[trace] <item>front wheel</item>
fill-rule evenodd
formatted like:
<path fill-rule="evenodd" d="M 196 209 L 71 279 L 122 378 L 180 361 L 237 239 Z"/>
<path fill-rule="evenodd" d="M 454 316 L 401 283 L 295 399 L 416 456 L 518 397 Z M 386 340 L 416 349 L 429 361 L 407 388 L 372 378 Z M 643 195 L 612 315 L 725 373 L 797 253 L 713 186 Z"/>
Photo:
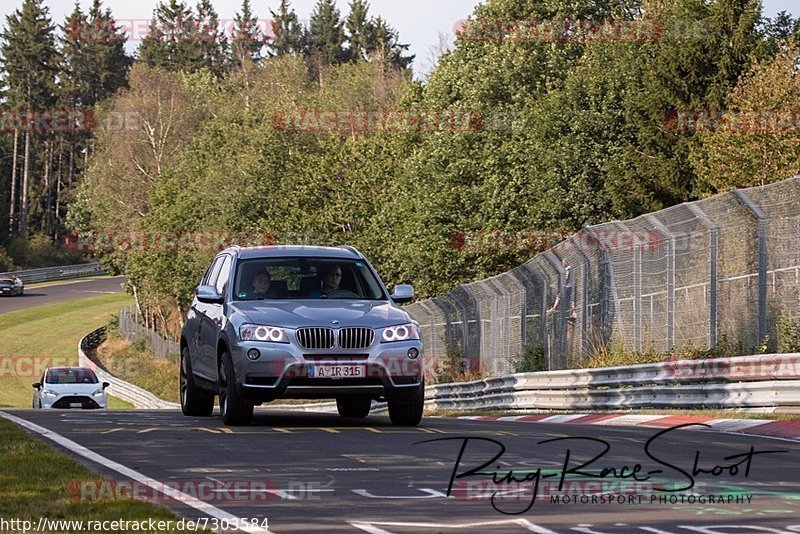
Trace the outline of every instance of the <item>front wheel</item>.
<path fill-rule="evenodd" d="M 232 360 L 229 352 L 224 352 L 221 358 L 219 366 L 219 381 L 220 403 L 220 410 L 223 422 L 226 426 L 249 426 L 253 417 L 254 405 L 242 399 L 236 387 L 234 370 Z"/>
<path fill-rule="evenodd" d="M 341 417 L 348 418 L 366 418 L 370 412 L 372 400 L 368 397 L 364 398 L 358 397 L 340 397 L 336 399 L 338 412 Z"/>
<path fill-rule="evenodd" d="M 425 389 L 423 380 L 418 389 L 412 396 L 399 396 L 388 398 L 388 407 L 391 423 L 396 426 L 417 426 L 421 421 L 424 409 L 424 395 Z"/>
<path fill-rule="evenodd" d="M 186 416 L 208 417 L 213 413 L 214 400 L 214 396 L 198 387 L 194 382 L 193 376 L 191 372 L 188 348 L 184 347 L 182 351 L 180 370 L 180 397 L 182 413 Z"/>

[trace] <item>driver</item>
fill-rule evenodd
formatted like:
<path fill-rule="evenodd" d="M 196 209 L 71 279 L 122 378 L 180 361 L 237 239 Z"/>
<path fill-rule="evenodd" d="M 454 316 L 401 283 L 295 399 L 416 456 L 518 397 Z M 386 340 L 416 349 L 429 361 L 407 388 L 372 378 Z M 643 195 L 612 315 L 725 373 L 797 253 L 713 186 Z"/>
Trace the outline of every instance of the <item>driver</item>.
<path fill-rule="evenodd" d="M 332 265 L 325 268 L 322 273 L 322 286 L 321 290 L 314 290 L 309 293 L 309 298 L 325 298 L 331 293 L 339 289 L 342 277 L 341 267 L 338 265 Z"/>

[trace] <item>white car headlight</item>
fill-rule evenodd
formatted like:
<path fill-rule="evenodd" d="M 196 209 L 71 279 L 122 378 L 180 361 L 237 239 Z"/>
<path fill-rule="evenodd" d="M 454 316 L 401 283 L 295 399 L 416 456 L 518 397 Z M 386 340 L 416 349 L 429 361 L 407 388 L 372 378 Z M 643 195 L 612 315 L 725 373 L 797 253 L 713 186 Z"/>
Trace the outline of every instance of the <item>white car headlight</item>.
<path fill-rule="evenodd" d="M 43 395 L 51 397 L 57 397 L 60 395 L 56 392 L 51 390 L 44 390 L 43 393 Z"/>
<path fill-rule="evenodd" d="M 386 328 L 382 332 L 381 343 L 393 342 L 397 342 L 411 340 L 419 340 L 419 334 L 418 327 L 412 323 Z"/>
<path fill-rule="evenodd" d="M 284 343 L 288 344 L 289 340 L 284 329 L 279 327 L 260 325 L 243 325 L 240 329 L 240 339 L 243 341 L 258 341 L 278 343 Z"/>
<path fill-rule="evenodd" d="M 91 394 L 94 396 L 101 396 L 104 394 L 104 390 L 101 388 L 98 389 Z"/>

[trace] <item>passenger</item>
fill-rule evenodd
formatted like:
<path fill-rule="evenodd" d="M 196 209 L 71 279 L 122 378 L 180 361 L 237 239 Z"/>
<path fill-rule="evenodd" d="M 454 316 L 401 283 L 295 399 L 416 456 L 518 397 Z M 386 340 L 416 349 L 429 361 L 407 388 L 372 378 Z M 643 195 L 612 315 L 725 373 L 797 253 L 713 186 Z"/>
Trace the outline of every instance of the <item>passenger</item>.
<path fill-rule="evenodd" d="M 247 296 L 248 299 L 268 299 L 277 298 L 273 291 L 271 291 L 271 275 L 267 272 L 262 272 L 255 275 L 252 282 L 253 289 Z"/>

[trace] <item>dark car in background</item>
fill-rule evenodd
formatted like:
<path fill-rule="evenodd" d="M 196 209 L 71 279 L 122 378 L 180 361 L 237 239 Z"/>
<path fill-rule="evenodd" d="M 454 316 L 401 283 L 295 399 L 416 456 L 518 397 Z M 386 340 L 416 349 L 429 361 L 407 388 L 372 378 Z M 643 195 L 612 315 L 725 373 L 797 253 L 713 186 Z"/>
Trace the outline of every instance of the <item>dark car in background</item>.
<path fill-rule="evenodd" d="M 217 255 L 206 270 L 187 316 L 181 339 L 180 396 L 183 413 L 189 416 L 211 416 L 215 396 L 219 396 L 221 416 L 226 425 L 249 425 L 254 406 L 280 399 L 336 399 L 339 415 L 352 418 L 367 418 L 373 400 L 387 401 L 391 421 L 396 425 L 416 426 L 422 418 L 424 403 L 423 352 L 418 324 L 397 304 L 413 299 L 413 287 L 399 284 L 391 296 L 368 260 L 353 247 L 322 247 L 286 246 L 282 247 L 229 248 Z"/>
<path fill-rule="evenodd" d="M 0 295 L 5 296 L 20 296 L 24 294 L 24 284 L 22 280 L 17 277 L 5 277 L 0 279 Z"/>

